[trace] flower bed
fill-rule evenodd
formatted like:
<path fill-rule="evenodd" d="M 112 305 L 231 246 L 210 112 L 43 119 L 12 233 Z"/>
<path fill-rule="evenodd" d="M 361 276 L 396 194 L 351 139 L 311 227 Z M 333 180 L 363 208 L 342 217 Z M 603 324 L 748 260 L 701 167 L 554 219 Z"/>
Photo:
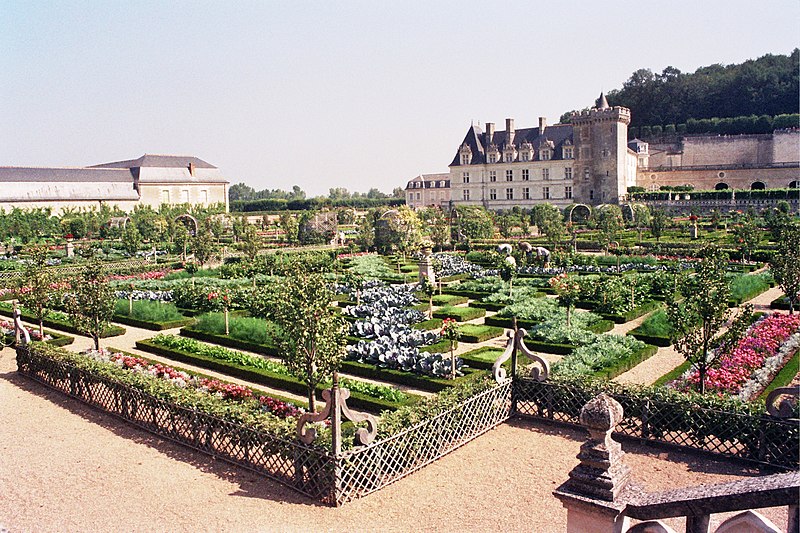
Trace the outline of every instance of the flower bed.
<path fill-rule="evenodd" d="M 137 348 L 166 357 L 241 378 L 250 381 L 305 396 L 307 392 L 306 384 L 294 377 L 282 363 L 256 356 L 216 346 L 206 345 L 195 340 L 166 335 L 158 335 L 151 339 L 136 342 Z M 379 414 L 384 409 L 395 409 L 402 405 L 417 401 L 418 397 L 402 393 L 391 387 L 358 383 L 352 388 L 350 406 Z M 321 392 L 331 384 L 319 384 L 316 391 L 317 397 L 321 398 Z M 345 379 L 345 383 L 356 383 Z"/>
<path fill-rule="evenodd" d="M 39 333 L 38 327 L 32 327 L 22 326 L 28 331 L 31 341 L 42 341 L 52 346 L 63 346 L 68 345 L 74 342 L 74 337 L 61 334 L 48 330 L 44 330 L 44 338 Z M 5 345 L 12 345 L 15 341 L 15 329 L 12 321 L 4 320 L 0 320 L 0 337 L 2 337 Z"/>
<path fill-rule="evenodd" d="M 72 324 L 69 318 L 65 313 L 57 311 L 49 311 L 48 316 L 44 318 L 42 322 L 44 326 L 75 334 L 83 335 Z M 100 337 L 105 338 L 122 335 L 127 331 L 119 326 L 111 325 L 104 330 Z M 9 317 L 13 317 L 13 309 L 11 305 L 4 302 L 0 302 L 0 315 L 4 315 Z M 21 318 L 25 321 L 31 323 L 35 322 L 38 323 L 38 320 L 24 309 L 21 308 Z"/>
<path fill-rule="evenodd" d="M 740 399 L 748 400 L 757 396 L 769 383 L 800 346 L 800 315 L 771 314 L 764 317 L 751 326 L 743 339 L 734 347 L 721 357 L 717 366 L 708 369 L 706 377 L 706 387 L 709 392 L 714 392 L 720 395 L 739 395 Z M 696 387 L 699 381 L 699 371 L 691 369 L 673 385 L 680 390 Z"/>

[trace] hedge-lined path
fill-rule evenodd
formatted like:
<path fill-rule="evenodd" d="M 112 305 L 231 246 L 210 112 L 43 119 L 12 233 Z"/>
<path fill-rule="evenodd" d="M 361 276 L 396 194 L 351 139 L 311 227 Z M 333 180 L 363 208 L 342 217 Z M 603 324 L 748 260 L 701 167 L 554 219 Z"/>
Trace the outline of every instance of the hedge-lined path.
<path fill-rule="evenodd" d="M 661 377 L 683 363 L 685 359 L 672 346 L 659 348 L 656 354 L 641 363 L 614 379 L 619 383 L 648 385 L 652 384 Z M 745 303 L 752 304 L 755 312 L 775 312 L 768 306 L 771 302 L 783 293 L 779 287 L 773 287 L 764 292 Z M 733 309 L 734 313 L 738 311 L 738 307 Z"/>
<path fill-rule="evenodd" d="M 0 530 L 19 531 L 440 531 L 565 531 L 567 512 L 551 492 L 567 479 L 586 436 L 584 431 L 544 426 L 523 420 L 503 424 L 430 465 L 380 491 L 339 508 L 324 507 L 269 479 L 158 437 L 48 389 L 15 372 L 14 351 L 8 348 L 0 351 L 0 419 L 0 502 Z M 652 491 L 731 481 L 759 474 L 754 468 L 689 453 L 627 442 L 623 444 L 634 481 Z M 787 523 L 785 506 L 763 512 L 778 525 Z M 671 527 L 682 532 L 682 521 L 668 520 Z M 714 515 L 712 528 L 727 516 Z"/>

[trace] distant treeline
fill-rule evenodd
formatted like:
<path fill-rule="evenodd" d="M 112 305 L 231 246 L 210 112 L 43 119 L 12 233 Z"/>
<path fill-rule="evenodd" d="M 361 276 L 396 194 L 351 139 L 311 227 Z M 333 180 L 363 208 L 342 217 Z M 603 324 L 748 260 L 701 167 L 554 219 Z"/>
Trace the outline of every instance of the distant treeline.
<path fill-rule="evenodd" d="M 800 113 L 778 115 L 773 117 L 768 115 L 755 116 L 757 115 L 723 118 L 697 119 L 691 118 L 682 124 L 649 125 L 629 128 L 629 138 L 639 137 L 645 140 L 651 137 L 657 137 L 662 135 L 705 134 L 709 133 L 723 135 L 756 134 L 770 133 L 776 130 L 795 128 L 800 127 Z"/>
<path fill-rule="evenodd" d="M 639 128 L 646 126 L 674 124 L 686 124 L 688 133 L 690 120 L 711 119 L 715 117 L 744 117 L 768 115 L 773 116 L 800 113 L 800 83 L 798 69 L 800 50 L 795 48 L 790 55 L 768 55 L 738 64 L 725 65 L 717 64 L 699 68 L 693 73 L 684 73 L 669 65 L 659 74 L 655 74 L 649 69 L 640 69 L 634 72 L 621 89 L 611 91 L 606 96 L 610 105 L 628 107 L 631 111 L 631 126 Z M 569 122 L 569 113 L 562 116 L 562 121 Z"/>
<path fill-rule="evenodd" d="M 276 198 L 252 200 L 235 200 L 230 202 L 230 212 L 244 212 L 281 211 L 285 210 L 296 211 L 315 210 L 323 208 L 348 207 L 363 209 L 382 206 L 399 206 L 404 204 L 406 200 L 399 198 L 350 198 L 333 200 L 329 198 L 319 197 L 315 198 L 289 200 Z"/>

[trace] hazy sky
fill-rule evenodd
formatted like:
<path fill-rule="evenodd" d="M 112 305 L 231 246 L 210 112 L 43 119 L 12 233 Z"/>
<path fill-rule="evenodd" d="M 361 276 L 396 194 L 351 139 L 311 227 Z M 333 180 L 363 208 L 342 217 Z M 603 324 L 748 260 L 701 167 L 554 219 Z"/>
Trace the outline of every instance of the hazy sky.
<path fill-rule="evenodd" d="M 289 188 L 296 183 L 312 195 L 325 194 L 331 186 L 366 192 L 372 186 L 388 192 L 420 173 L 445 172 L 471 121 L 494 122 L 501 131 L 506 117 L 514 117 L 516 128 L 536 126 L 539 115 L 554 124 L 563 112 L 591 104 L 601 90 L 617 89 L 638 67 L 660 72 L 668 64 L 687 72 L 712 63 L 728 64 L 770 53 L 788 54 L 800 41 L 800 3 L 796 0 L 744 1 L 724 0 L 520 2 L 350 1 L 203 2 L 85 1 L 57 2 L 0 0 L 0 166 L 81 166 L 138 157 L 144 153 L 193 154 L 221 168 L 232 183 L 244 182 L 256 188 Z"/>

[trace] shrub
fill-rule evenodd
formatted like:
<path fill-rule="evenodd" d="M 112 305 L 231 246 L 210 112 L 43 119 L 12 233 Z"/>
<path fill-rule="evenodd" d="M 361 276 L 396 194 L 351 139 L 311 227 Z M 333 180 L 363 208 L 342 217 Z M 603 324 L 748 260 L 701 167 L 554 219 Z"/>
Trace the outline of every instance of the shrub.
<path fill-rule="evenodd" d="M 229 325 L 230 337 L 244 341 L 270 346 L 275 346 L 274 339 L 280 332 L 278 326 L 271 322 L 261 319 L 249 317 L 229 317 Z M 207 313 L 197 317 L 197 322 L 194 328 L 201 331 L 218 335 L 225 335 L 224 313 Z"/>
<path fill-rule="evenodd" d="M 504 328 L 484 325 L 465 324 L 460 327 L 461 335 L 459 340 L 469 343 L 480 343 L 500 336 L 504 333 Z"/>
<path fill-rule="evenodd" d="M 115 310 L 114 314 L 133 318 L 142 321 L 158 323 L 180 321 L 186 318 L 178 310 L 174 304 L 142 300 L 133 301 L 132 312 L 129 314 L 129 304 L 128 300 L 118 299 L 115 306 Z"/>
<path fill-rule="evenodd" d="M 485 316 L 486 312 L 484 309 L 469 307 L 460 307 L 444 306 L 433 312 L 434 318 L 452 318 L 460 322 L 468 321 Z"/>

